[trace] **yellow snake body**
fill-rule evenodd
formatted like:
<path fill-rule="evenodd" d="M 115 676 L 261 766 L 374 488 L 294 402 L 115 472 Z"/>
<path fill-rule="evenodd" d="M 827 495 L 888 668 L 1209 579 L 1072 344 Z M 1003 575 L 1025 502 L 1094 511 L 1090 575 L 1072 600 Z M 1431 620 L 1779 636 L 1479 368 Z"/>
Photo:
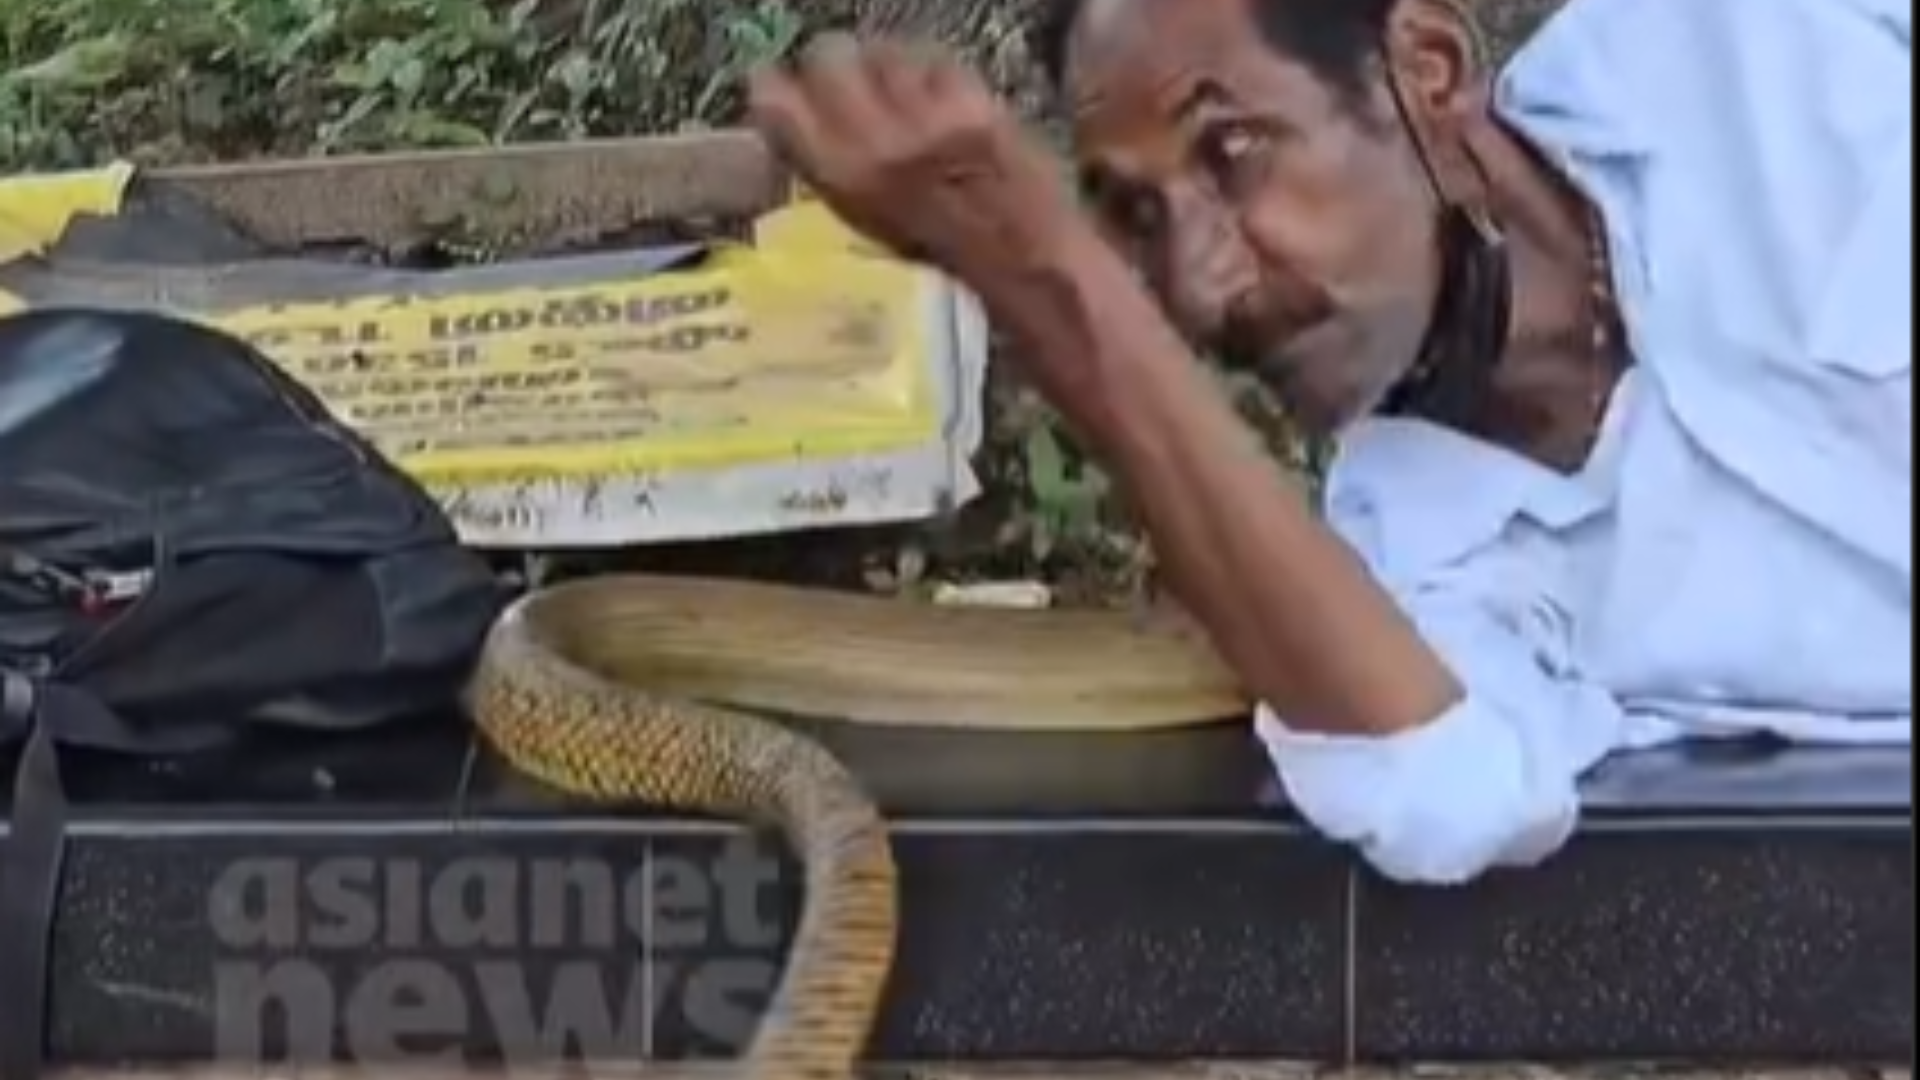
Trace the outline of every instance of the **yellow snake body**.
<path fill-rule="evenodd" d="M 1125 612 L 1016 611 L 935 607 L 820 590 L 697 579 L 632 576 L 580 580 L 531 593 L 512 604 L 490 633 L 475 680 L 472 705 L 482 734 L 516 769 L 572 794 L 720 815 L 777 826 L 805 867 L 804 911 L 784 974 L 741 1065 L 751 1080 L 847 1080 L 867 1043 L 891 967 L 896 926 L 896 873 L 884 820 L 859 783 L 824 748 L 775 722 L 724 706 L 787 712 L 868 724 L 1052 730 L 1142 729 L 1210 721 L 1245 709 L 1240 686 L 1212 652 L 1194 639 L 1145 628 Z"/>

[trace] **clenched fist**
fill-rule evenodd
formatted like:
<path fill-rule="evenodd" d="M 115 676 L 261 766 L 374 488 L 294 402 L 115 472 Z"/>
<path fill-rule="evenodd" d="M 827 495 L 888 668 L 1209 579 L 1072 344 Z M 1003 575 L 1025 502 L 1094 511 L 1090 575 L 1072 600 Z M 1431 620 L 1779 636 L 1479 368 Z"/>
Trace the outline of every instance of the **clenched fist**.
<path fill-rule="evenodd" d="M 749 118 L 777 152 L 843 220 L 905 257 L 931 263 L 965 283 L 993 307 L 996 292 L 1013 288 L 1022 274 L 1092 235 L 1092 228 L 1072 201 L 1056 158 L 1024 128 L 978 76 L 950 56 L 888 40 L 857 41 L 843 34 L 817 38 L 792 65 L 757 71 L 750 84 Z"/>

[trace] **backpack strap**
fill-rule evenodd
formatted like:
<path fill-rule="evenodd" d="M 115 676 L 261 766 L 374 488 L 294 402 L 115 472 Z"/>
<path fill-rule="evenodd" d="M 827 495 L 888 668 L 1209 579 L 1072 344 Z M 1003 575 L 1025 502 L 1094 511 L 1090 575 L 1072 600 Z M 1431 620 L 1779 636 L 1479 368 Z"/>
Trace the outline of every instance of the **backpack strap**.
<path fill-rule="evenodd" d="M 43 719 L 39 677 L 18 671 L 0 669 L 0 730 L 24 727 L 27 734 L 16 771 L 8 837 L 0 853 L 0 1000 L 9 1003 L 0 1012 L 0 1080 L 39 1080 L 46 1062 L 47 1012 L 51 987 L 49 958 L 55 914 L 63 875 L 68 807 L 52 733 Z"/>

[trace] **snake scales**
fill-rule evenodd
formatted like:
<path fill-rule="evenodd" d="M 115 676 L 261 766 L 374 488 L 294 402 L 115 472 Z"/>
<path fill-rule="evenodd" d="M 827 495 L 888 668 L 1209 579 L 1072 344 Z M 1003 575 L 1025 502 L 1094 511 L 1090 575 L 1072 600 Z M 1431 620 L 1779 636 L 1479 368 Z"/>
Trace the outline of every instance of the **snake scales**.
<path fill-rule="evenodd" d="M 701 579 L 633 576 L 583 579 L 532 592 L 510 606 L 489 635 L 474 684 L 474 712 L 482 733 L 514 767 L 574 795 L 679 808 L 775 825 L 783 831 L 805 867 L 803 916 L 783 976 L 744 1058 L 744 1074 L 757 1080 L 841 1080 L 850 1076 L 870 1034 L 894 956 L 895 870 L 884 821 L 857 781 L 825 749 L 787 728 L 738 709 L 759 709 L 872 724 L 1037 730 L 1135 730 L 1212 721 L 1244 710 L 1239 686 L 1210 649 L 1170 631 L 1147 629 L 1127 612 L 999 610 L 939 607 L 819 590 Z"/>

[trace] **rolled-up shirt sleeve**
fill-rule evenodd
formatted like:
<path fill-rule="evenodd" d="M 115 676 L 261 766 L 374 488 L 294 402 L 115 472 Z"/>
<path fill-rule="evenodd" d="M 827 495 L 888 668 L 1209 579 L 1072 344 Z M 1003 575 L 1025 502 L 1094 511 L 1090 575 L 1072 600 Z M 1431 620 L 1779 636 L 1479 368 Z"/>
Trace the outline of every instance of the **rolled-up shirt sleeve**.
<path fill-rule="evenodd" d="M 1435 885 L 1464 883 L 1497 866 L 1534 865 L 1558 851 L 1571 835 L 1579 815 L 1578 779 L 1622 742 L 1626 724 L 1614 697 L 1565 670 L 1555 636 L 1561 631 L 1548 608 L 1515 618 L 1467 595 L 1438 591 L 1401 598 L 1404 609 L 1464 686 L 1464 696 L 1429 723 L 1388 738 L 1336 736 L 1292 730 L 1268 708 L 1258 710 L 1255 726 L 1295 807 L 1328 838 L 1353 845 L 1382 874 L 1397 881 Z"/>

